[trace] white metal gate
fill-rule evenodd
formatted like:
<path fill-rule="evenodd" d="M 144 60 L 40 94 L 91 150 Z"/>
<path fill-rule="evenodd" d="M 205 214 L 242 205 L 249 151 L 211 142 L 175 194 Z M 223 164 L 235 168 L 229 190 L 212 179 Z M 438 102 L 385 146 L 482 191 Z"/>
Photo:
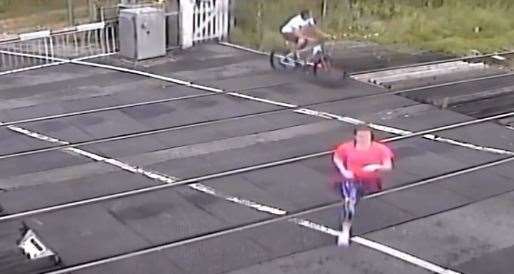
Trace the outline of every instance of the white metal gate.
<path fill-rule="evenodd" d="M 180 0 L 180 7 L 182 30 L 182 47 L 189 47 L 198 42 L 215 39 L 222 40 L 227 39 L 229 24 L 229 0 Z"/>
<path fill-rule="evenodd" d="M 107 23 L 101 22 L 96 23 L 81 25 L 66 29 L 57 31 L 43 31 L 21 34 L 7 41 L 0 41 L 0 72 L 2 72 L 46 64 L 54 63 L 56 58 L 76 58 L 96 55 L 113 53 L 118 50 L 117 37 L 117 23 L 113 22 Z"/>

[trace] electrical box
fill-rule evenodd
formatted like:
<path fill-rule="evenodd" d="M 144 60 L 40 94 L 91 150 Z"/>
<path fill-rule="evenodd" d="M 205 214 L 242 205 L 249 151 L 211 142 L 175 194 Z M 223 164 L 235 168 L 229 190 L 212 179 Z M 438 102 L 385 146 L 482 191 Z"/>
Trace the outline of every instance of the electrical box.
<path fill-rule="evenodd" d="M 120 54 L 125 57 L 133 59 L 140 60 L 162 56 L 166 55 L 166 46 L 165 17 L 163 9 L 148 7 L 141 8 L 133 8 L 120 10 L 119 23 Z"/>

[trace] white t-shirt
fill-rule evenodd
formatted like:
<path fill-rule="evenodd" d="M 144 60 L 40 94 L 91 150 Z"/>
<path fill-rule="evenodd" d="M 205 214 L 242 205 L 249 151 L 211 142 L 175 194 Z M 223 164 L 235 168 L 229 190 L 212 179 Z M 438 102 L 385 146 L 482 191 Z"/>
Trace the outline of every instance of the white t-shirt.
<path fill-rule="evenodd" d="M 300 16 L 302 15 L 298 15 L 290 19 L 290 20 L 287 24 L 282 27 L 281 31 L 282 33 L 286 33 L 293 32 L 301 27 L 303 27 L 309 25 L 315 25 L 314 19 L 312 18 L 305 20 Z"/>

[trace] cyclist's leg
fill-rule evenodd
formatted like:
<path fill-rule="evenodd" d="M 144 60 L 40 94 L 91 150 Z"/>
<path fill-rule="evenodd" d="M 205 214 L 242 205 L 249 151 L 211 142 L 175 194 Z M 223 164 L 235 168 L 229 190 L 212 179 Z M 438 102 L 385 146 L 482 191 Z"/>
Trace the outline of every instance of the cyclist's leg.
<path fill-rule="evenodd" d="M 302 32 L 303 42 L 302 49 L 304 49 L 308 47 L 311 47 L 308 54 L 307 61 L 310 62 L 315 63 L 319 55 L 323 52 L 322 48 L 321 41 L 318 37 L 311 32 L 305 30 Z"/>
<path fill-rule="evenodd" d="M 341 185 L 341 190 L 344 201 L 343 214 L 343 220 L 347 220 L 351 221 L 355 213 L 356 207 L 355 207 L 359 197 L 360 188 L 360 184 L 358 182 L 351 180 L 345 180 Z"/>
<path fill-rule="evenodd" d="M 295 33 L 291 32 L 285 32 L 287 33 L 282 33 L 282 35 L 285 41 L 288 48 L 289 53 L 285 56 L 288 57 L 293 57 L 297 55 L 296 51 L 298 46 L 297 46 L 299 38 L 298 37 Z"/>
<path fill-rule="evenodd" d="M 305 37 L 301 36 L 299 36 L 298 39 L 297 46 L 296 44 L 296 49 L 299 51 L 305 49 L 307 47 L 309 39 Z"/>
<path fill-rule="evenodd" d="M 303 37 L 307 44 L 317 44 L 320 42 L 319 37 L 319 36 L 317 33 L 316 28 L 308 27 L 306 27 L 299 30 L 299 31 L 302 37 Z"/>
<path fill-rule="evenodd" d="M 299 59 L 299 52 L 304 50 L 308 45 L 309 44 L 309 40 L 308 35 L 307 37 L 302 29 L 295 31 L 295 35 L 297 36 L 296 51 L 296 55 Z"/>
<path fill-rule="evenodd" d="M 355 206 L 357 201 L 358 195 L 358 184 L 350 180 L 346 180 L 341 183 L 341 192 L 344 202 L 342 209 L 341 220 L 341 233 L 338 239 L 338 245 L 348 246 L 350 241 L 352 220 L 355 213 Z"/>

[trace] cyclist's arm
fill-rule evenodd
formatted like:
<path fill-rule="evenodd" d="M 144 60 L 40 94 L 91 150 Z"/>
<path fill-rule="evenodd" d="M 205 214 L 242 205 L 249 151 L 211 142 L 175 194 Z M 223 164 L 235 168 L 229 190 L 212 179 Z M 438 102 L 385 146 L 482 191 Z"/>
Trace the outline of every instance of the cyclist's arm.
<path fill-rule="evenodd" d="M 392 164 L 392 159 L 390 158 L 386 158 L 382 160 L 382 164 L 381 165 L 377 165 L 377 170 L 386 171 L 391 170 L 393 165 Z"/>
<path fill-rule="evenodd" d="M 315 21 L 315 20 L 311 18 L 308 25 L 314 29 L 316 33 L 326 38 L 331 37 L 333 36 L 322 31 L 320 27 L 319 28 Z"/>
<path fill-rule="evenodd" d="M 309 31 L 309 35 L 306 35 L 310 38 L 315 40 L 319 40 L 319 38 L 326 39 L 328 39 L 333 37 L 335 36 L 326 33 L 322 31 L 319 27 L 315 26 L 309 26 L 311 30 Z"/>
<path fill-rule="evenodd" d="M 326 37 L 331 37 L 332 35 L 326 33 L 321 30 L 321 28 L 316 25 L 312 25 L 312 26 L 318 34 L 319 34 Z"/>
<path fill-rule="evenodd" d="M 352 179 L 353 177 L 353 172 L 352 172 L 345 167 L 343 162 L 342 159 L 339 158 L 335 152 L 333 156 L 333 161 L 336 166 L 340 172 L 343 176 L 344 177 L 348 179 Z"/>
<path fill-rule="evenodd" d="M 394 154 L 391 150 L 391 149 L 386 146 L 383 146 L 382 163 L 380 170 L 387 171 L 392 169 L 393 167 L 393 162 Z"/>

